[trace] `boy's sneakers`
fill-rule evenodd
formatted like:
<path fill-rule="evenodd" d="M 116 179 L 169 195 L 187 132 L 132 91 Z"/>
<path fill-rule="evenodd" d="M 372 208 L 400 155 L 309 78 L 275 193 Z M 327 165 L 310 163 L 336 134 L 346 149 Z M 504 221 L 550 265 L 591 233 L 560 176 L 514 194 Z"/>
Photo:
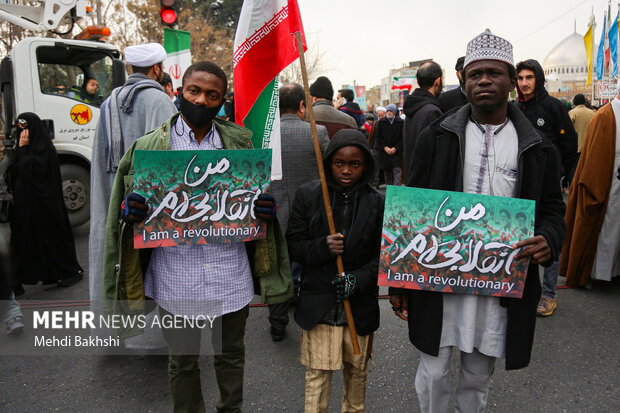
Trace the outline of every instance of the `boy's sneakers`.
<path fill-rule="evenodd" d="M 537 309 L 537 315 L 541 317 L 545 317 L 550 316 L 553 314 L 557 307 L 557 301 L 554 299 L 543 297 L 541 297 Z"/>
<path fill-rule="evenodd" d="M 6 333 L 7 335 L 18 334 L 22 332 L 24 328 L 23 319 L 20 315 L 9 320 L 6 324 Z"/>

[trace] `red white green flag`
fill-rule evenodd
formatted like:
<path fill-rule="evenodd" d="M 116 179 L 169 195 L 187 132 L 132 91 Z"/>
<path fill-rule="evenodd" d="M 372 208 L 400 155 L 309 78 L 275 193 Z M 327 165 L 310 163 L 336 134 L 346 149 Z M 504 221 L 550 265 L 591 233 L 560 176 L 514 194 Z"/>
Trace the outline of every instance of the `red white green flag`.
<path fill-rule="evenodd" d="M 235 122 L 253 131 L 253 145 L 257 148 L 273 148 L 272 179 L 281 179 L 281 172 L 278 83 L 277 78 L 278 74 L 296 59 L 299 55 L 294 34 L 300 31 L 305 51 L 307 48 L 297 0 L 244 0 L 235 38 L 233 59 L 235 94 Z"/>
<path fill-rule="evenodd" d="M 191 36 L 190 32 L 164 28 L 164 47 L 167 53 L 166 59 L 164 62 L 164 71 L 170 75 L 173 83 L 173 89 L 175 90 L 182 85 L 182 75 L 192 63 L 191 50 Z"/>
<path fill-rule="evenodd" d="M 413 87 L 414 81 L 415 78 L 411 77 L 393 77 L 392 81 L 392 85 L 391 90 L 398 89 L 410 89 Z"/>

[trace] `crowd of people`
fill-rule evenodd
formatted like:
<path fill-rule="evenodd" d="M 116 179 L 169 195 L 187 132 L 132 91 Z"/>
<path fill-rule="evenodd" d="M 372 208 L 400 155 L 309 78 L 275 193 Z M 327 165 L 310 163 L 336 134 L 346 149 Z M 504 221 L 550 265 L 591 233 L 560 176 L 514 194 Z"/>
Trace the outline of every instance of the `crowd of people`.
<path fill-rule="evenodd" d="M 517 242 L 518 259 L 530 259 L 522 299 L 389 288 L 393 316 L 407 323 L 411 343 L 421 352 L 414 384 L 422 412 L 447 412 L 452 397 L 458 412 L 484 412 L 496 359 L 504 358 L 508 370 L 525 368 L 531 360 L 536 316 L 551 316 L 557 310 L 556 287 L 559 275 L 566 276 L 566 284 L 587 287 L 592 279 L 609 281 L 619 273 L 620 232 L 616 219 L 620 187 L 617 122 L 620 105 L 618 98 L 594 114 L 582 94 L 575 97 L 572 111 L 546 91 L 544 72 L 536 59 L 514 63 L 511 43 L 487 30 L 469 41 L 465 55 L 455 62 L 460 87 L 442 94 L 444 73 L 435 61 L 424 62 L 417 71 L 418 87 L 403 101 L 402 110 L 394 103 L 361 109 L 349 88 L 335 92 L 329 79 L 321 75 L 310 86 L 311 103 L 300 84 L 285 84 L 279 87 L 283 176 L 254 204 L 254 214 L 267 225 L 267 239 L 248 242 L 216 243 L 141 250 L 133 248 L 130 228 L 147 216 L 148 201 L 133 190 L 134 155 L 137 150 L 214 150 L 251 148 L 251 131 L 218 116 L 229 95 L 227 75 L 214 63 L 202 61 L 188 67 L 177 95 L 161 64 L 167 55 L 160 44 L 130 46 L 124 54 L 133 74 L 103 102 L 94 143 L 91 171 L 91 212 L 89 254 L 89 287 L 92 310 L 126 312 L 116 301 L 152 299 L 160 307 L 148 315 L 180 315 L 173 302 L 217 302 L 214 366 L 220 395 L 217 412 L 242 411 L 246 324 L 250 303 L 258 293 L 269 306 L 270 333 L 273 341 L 285 340 L 289 303 L 295 301 L 294 319 L 301 328 L 300 362 L 305 368 L 305 412 L 328 412 L 333 371 L 343 369 L 342 412 L 364 412 L 368 367 L 379 319 L 377 277 L 384 205 L 379 183 L 535 200 L 534 236 Z M 58 167 L 53 147 L 42 131 L 41 121 L 33 113 L 18 116 L 20 135 L 18 157 L 9 175 L 16 206 L 25 205 L 11 222 L 14 265 L 22 283 L 55 282 L 71 285 L 82 277 L 66 215 L 58 196 Z M 201 334 L 200 328 L 118 331 L 128 348 L 147 349 L 169 347 L 168 371 L 174 412 L 205 412 L 199 366 Z M 335 232 L 330 230 L 312 140 L 309 109 L 316 120 Z M 32 232 L 29 225 L 45 232 L 35 261 L 32 246 L 23 254 Z M 450 381 L 452 352 L 459 351 L 458 381 L 454 390 Z M 358 335 L 359 355 L 349 334 L 353 326 Z M 566 208 L 561 184 L 570 189 Z M 51 218 L 32 212 L 33 208 L 47 210 Z M 519 97 L 512 103 L 508 98 L 515 87 Z M 12 324 L 7 323 L 8 333 L 22 327 Z M 346 314 L 350 303 L 354 327 Z M 539 266 L 546 267 L 541 286 Z M 44 181 L 34 173 L 47 174 Z"/>

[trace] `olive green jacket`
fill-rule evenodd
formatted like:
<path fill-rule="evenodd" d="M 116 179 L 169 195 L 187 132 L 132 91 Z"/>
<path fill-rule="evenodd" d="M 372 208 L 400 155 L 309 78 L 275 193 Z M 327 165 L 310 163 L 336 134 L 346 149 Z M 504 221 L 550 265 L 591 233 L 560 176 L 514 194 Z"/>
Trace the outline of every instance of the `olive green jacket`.
<path fill-rule="evenodd" d="M 104 252 L 104 285 L 106 301 L 105 309 L 108 313 L 119 314 L 142 314 L 149 311 L 144 292 L 144 278 L 149 261 L 151 249 L 133 249 L 133 228 L 120 219 L 120 206 L 124 197 L 134 190 L 134 150 L 170 150 L 170 129 L 179 115 L 176 114 L 161 126 L 136 141 L 128 150 L 120 161 L 111 194 L 106 229 Z M 292 279 L 286 243 L 278 222 L 276 218 L 267 225 L 267 236 L 263 239 L 245 243 L 257 291 L 264 303 L 271 304 L 287 302 L 293 298 Z M 231 122 L 215 119 L 214 122 L 225 149 L 248 149 L 252 148 L 250 131 Z M 133 329 L 118 331 L 122 338 L 138 334 L 140 330 Z"/>

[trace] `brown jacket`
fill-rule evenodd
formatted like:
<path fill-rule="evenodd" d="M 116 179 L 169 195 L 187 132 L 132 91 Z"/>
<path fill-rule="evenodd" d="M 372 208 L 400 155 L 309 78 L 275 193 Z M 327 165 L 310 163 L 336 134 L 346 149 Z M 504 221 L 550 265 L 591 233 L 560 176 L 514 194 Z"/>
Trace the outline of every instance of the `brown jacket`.
<path fill-rule="evenodd" d="M 578 165 L 571 185 L 565 217 L 566 231 L 560 261 L 560 274 L 566 276 L 566 284 L 570 286 L 585 286 L 589 280 L 597 249 L 598 239 L 605 215 L 611 184 L 614 174 L 616 130 L 615 119 L 611 104 L 607 104 L 596 113 L 590 122 Z"/>
<path fill-rule="evenodd" d="M 357 123 L 352 117 L 336 109 L 331 101 L 325 100 L 319 100 L 313 103 L 314 116 L 317 124 L 325 126 L 327 129 L 330 140 L 338 130 L 348 128 L 357 129 Z M 306 120 L 309 120 L 309 115 L 307 115 Z"/>

